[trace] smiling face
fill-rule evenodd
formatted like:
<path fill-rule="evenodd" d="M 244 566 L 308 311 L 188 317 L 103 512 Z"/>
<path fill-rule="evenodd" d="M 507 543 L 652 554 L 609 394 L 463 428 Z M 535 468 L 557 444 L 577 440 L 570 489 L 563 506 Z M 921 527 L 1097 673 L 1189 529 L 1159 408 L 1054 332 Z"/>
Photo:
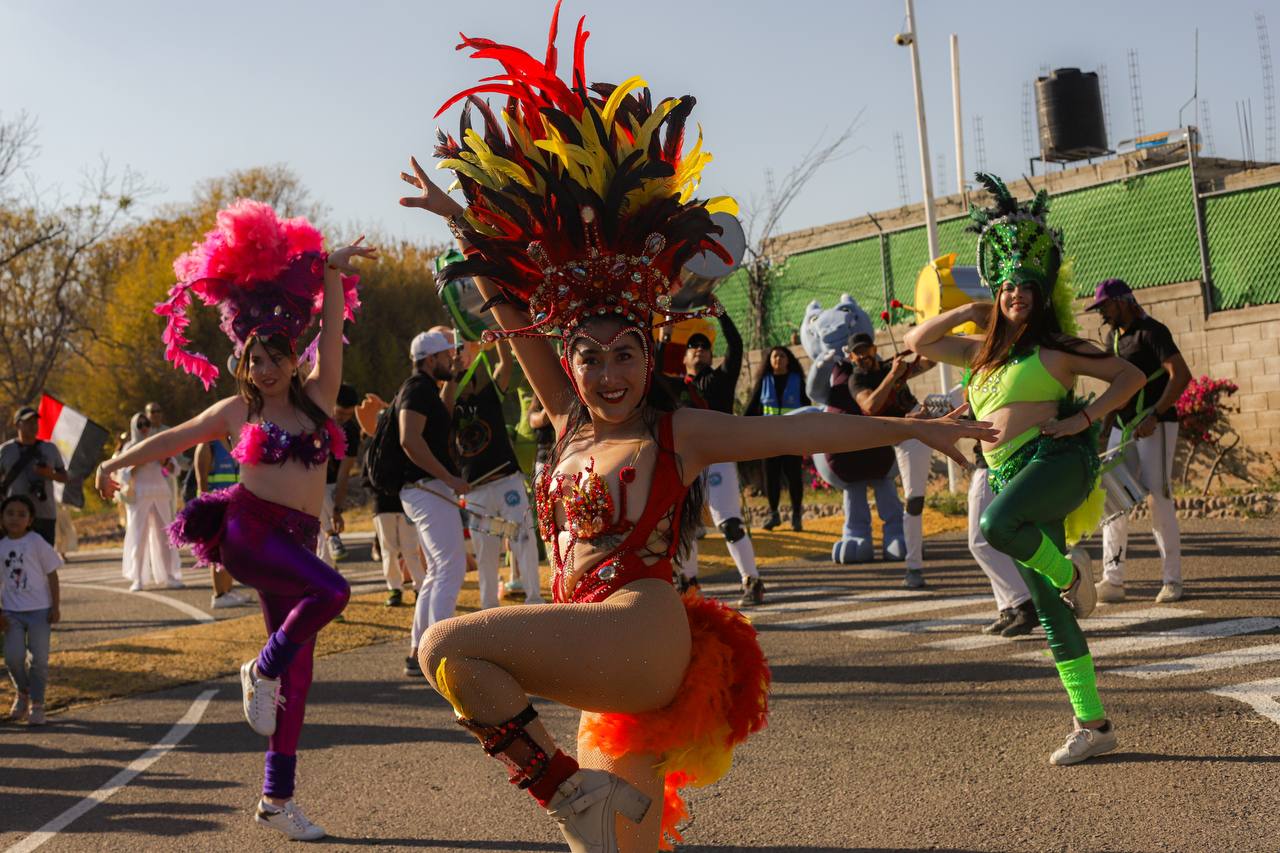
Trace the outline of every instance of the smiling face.
<path fill-rule="evenodd" d="M 998 302 L 1000 310 L 1005 319 L 1015 326 L 1025 326 L 1033 315 L 1038 306 L 1039 298 L 1039 290 L 1037 285 L 1033 283 L 1021 283 L 1005 282 L 1001 287 L 998 293 Z"/>
<path fill-rule="evenodd" d="M 297 367 L 296 356 L 266 346 L 260 339 L 254 339 L 242 358 L 242 363 L 247 373 L 247 378 L 258 390 L 264 399 L 287 397 L 290 384 Z"/>
<path fill-rule="evenodd" d="M 593 420 L 615 423 L 626 421 L 643 401 L 648 381 L 648 356 L 640 331 L 610 318 L 587 323 L 570 343 L 568 365 L 571 377 Z"/>

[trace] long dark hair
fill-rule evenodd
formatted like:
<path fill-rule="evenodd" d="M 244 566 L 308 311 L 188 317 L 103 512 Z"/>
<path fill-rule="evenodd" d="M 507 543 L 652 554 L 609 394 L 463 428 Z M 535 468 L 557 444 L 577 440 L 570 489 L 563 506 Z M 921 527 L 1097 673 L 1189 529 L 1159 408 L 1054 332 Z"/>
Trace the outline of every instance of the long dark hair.
<path fill-rule="evenodd" d="M 688 554 L 695 540 L 697 529 L 701 522 L 704 497 L 702 478 L 698 476 L 688 488 L 681 510 L 679 520 L 680 537 L 677 546 L 677 559 L 684 559 Z M 680 405 L 666 384 L 656 375 L 642 404 L 641 416 L 647 430 L 656 443 L 660 443 L 657 426 L 663 414 L 675 411 Z M 590 412 L 582 401 L 575 395 L 570 405 L 566 429 L 552 448 L 546 467 L 547 477 L 557 467 L 566 449 L 583 427 L 590 424 Z M 670 451 L 674 448 L 659 448 Z"/>
<path fill-rule="evenodd" d="M 784 346 L 774 346 L 767 351 L 754 377 L 748 410 L 748 414 L 754 413 L 755 408 L 760 402 L 760 398 L 765 378 L 773 374 L 771 363 L 773 352 L 782 352 L 786 361 L 788 374 L 800 374 L 803 378 L 804 372 L 799 361 L 791 350 Z"/>
<path fill-rule="evenodd" d="M 249 419 L 261 415 L 264 403 L 260 390 L 250 380 L 250 351 L 255 343 L 260 343 L 277 366 L 283 359 L 297 359 L 292 342 L 284 334 L 275 334 L 264 337 L 251 336 L 245 344 L 235 372 L 240 396 L 247 403 Z M 295 371 L 290 378 L 288 395 L 290 404 L 311 423 L 312 429 L 318 429 L 328 420 L 329 415 L 305 393 L 300 375 Z"/>
<path fill-rule="evenodd" d="M 988 331 L 970 368 L 974 374 L 1000 368 L 1014 357 L 1024 355 L 1037 347 L 1093 358 L 1106 358 L 1110 354 L 1097 351 L 1081 338 L 1064 333 L 1052 305 L 1047 303 L 1042 288 L 1038 285 L 1031 287 L 1032 303 L 1030 318 L 1022 328 L 1015 328 L 999 307 L 999 293 L 993 303 L 986 325 Z"/>

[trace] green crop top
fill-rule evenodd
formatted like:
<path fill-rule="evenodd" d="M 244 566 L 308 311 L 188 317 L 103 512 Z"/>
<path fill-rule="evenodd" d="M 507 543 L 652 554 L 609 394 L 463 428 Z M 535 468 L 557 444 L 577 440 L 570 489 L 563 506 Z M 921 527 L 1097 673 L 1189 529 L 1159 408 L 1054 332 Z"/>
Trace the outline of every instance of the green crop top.
<path fill-rule="evenodd" d="M 1026 402 L 1054 402 L 1067 397 L 1070 392 L 1045 367 L 1040 357 L 1040 350 L 1037 346 L 1031 352 L 1015 357 L 999 368 L 974 375 L 967 369 L 965 375 L 968 399 L 974 418 L 981 420 L 1008 404 Z M 1037 435 L 1040 427 L 1033 427 L 1018 436 L 984 452 L 988 464 L 994 468 L 999 467 L 1013 453 Z"/>

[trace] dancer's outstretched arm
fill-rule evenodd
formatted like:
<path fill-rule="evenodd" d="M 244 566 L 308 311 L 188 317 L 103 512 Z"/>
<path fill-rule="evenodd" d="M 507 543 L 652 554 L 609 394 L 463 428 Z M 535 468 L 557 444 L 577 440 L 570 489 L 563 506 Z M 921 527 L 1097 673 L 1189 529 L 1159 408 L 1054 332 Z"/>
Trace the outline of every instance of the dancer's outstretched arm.
<path fill-rule="evenodd" d="M 515 354 L 536 395 L 541 399 L 558 435 L 563 432 L 574 395 L 559 361 L 559 357 L 549 342 L 543 339 L 518 337 L 512 341 Z M 421 195 L 401 198 L 399 203 L 403 206 L 419 208 L 448 219 L 463 213 L 464 208 L 430 180 L 415 158 L 411 158 L 412 174 L 401 172 L 401 179 L 422 191 Z M 491 314 L 501 329 L 510 330 L 528 326 L 531 321 L 526 312 L 512 305 L 499 302 L 491 308 Z M 487 301 L 499 295 L 497 286 L 484 277 L 476 277 L 474 281 L 481 296 Z"/>
<path fill-rule="evenodd" d="M 345 301 L 341 276 L 358 274 L 351 261 L 357 256 L 372 259 L 376 258 L 376 249 L 359 246 L 365 237 L 361 236 L 352 244 L 329 254 L 324 276 L 324 290 L 319 339 L 315 364 L 305 383 L 306 392 L 316 404 L 329 414 L 333 411 L 342 377 L 343 333 Z"/>
<path fill-rule="evenodd" d="M 903 339 L 904 346 L 930 360 L 967 368 L 977 354 L 982 342 L 979 337 L 970 338 L 948 334 L 951 329 L 971 321 L 981 329 L 985 328 L 992 308 L 989 303 L 969 303 L 943 313 L 924 322 L 908 331 Z"/>
<path fill-rule="evenodd" d="M 229 435 L 244 419 L 246 403 L 238 396 L 222 399 L 187 422 L 155 434 L 99 466 L 95 479 L 95 487 L 104 498 L 110 499 L 121 486 L 113 477 L 117 471 L 167 459 L 175 456 L 196 445 Z"/>
<path fill-rule="evenodd" d="M 968 408 L 964 405 L 941 419 L 926 420 L 853 416 L 822 413 L 799 414 L 776 417 L 738 417 L 708 410 L 688 408 L 678 410 L 674 416 L 675 444 L 683 464 L 683 478 L 689 483 L 706 466 L 716 462 L 745 461 L 781 455 L 801 455 L 809 453 L 842 453 L 895 444 L 914 438 L 965 465 L 969 462 L 956 447 L 958 441 L 970 439 L 994 442 L 999 434 L 986 423 L 958 419 Z"/>

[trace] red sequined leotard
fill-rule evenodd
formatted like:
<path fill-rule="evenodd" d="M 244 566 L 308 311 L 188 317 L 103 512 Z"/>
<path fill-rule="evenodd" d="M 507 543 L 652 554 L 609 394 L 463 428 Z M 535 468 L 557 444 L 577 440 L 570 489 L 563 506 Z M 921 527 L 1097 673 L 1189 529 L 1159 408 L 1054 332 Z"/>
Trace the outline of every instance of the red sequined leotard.
<path fill-rule="evenodd" d="M 671 413 L 665 413 L 659 421 L 657 453 L 648 500 L 639 519 L 633 523 L 627 520 L 627 487 L 635 478 L 635 469 L 628 465 L 619 471 L 619 510 L 615 520 L 613 502 L 604 479 L 594 472 L 594 458 L 586 470 L 573 475 L 544 473 L 535 488 L 541 535 L 550 545 L 554 563 L 553 600 L 558 603 L 600 602 L 625 585 L 644 578 L 672 579 L 672 563 L 679 541 L 679 517 L 686 493 L 673 447 Z M 564 588 L 567 568 L 572 566 L 573 549 L 579 541 L 589 542 L 606 534 L 623 534 L 624 540 L 581 576 L 571 591 Z M 564 552 L 560 548 L 554 503 L 563 504 L 570 541 Z M 653 551 L 649 541 L 660 524 L 667 523 L 666 547 L 660 551 Z M 658 558 L 647 563 L 645 557 Z"/>

